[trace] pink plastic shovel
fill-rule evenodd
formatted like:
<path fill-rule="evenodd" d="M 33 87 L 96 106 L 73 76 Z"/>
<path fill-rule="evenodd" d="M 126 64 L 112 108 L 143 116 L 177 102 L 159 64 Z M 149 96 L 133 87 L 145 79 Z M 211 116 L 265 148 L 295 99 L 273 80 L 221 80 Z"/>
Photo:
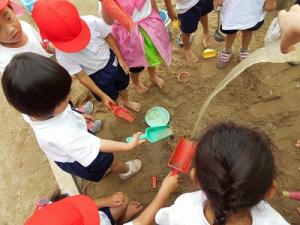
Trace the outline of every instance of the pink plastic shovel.
<path fill-rule="evenodd" d="M 172 170 L 172 175 L 177 175 L 178 173 L 179 172 L 185 174 L 188 172 L 191 165 L 191 163 L 196 151 L 196 144 L 193 142 L 187 139 L 182 137 L 177 144 L 176 148 L 172 154 L 171 158 L 169 160 L 168 165 Z"/>
<path fill-rule="evenodd" d="M 123 106 L 119 106 L 113 103 L 109 103 L 112 111 L 115 116 L 125 120 L 129 122 L 133 122 L 135 120 L 135 116 L 124 107 Z"/>

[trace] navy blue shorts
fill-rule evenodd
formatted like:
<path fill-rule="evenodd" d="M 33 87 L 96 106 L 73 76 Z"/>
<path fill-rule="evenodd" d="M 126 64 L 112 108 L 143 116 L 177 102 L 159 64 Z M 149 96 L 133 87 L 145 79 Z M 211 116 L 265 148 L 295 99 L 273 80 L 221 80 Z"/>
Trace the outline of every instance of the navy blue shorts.
<path fill-rule="evenodd" d="M 113 65 L 114 61 L 115 61 L 116 57 L 112 51 L 110 53 L 110 57 L 109 61 L 106 66 L 102 69 L 91 75 L 90 76 L 90 77 L 100 89 L 108 95 L 111 99 L 115 100 L 117 99 L 119 95 L 119 91 L 126 89 L 129 84 L 129 76 L 125 74 L 124 70 L 123 70 L 119 64 L 116 66 Z M 99 97 L 94 94 L 95 98 L 99 101 L 102 101 Z"/>
<path fill-rule="evenodd" d="M 60 168 L 66 172 L 71 174 L 82 178 L 87 180 L 94 181 L 96 182 L 101 180 L 104 176 L 107 170 L 110 168 L 114 158 L 114 154 L 110 153 L 99 152 L 96 158 L 95 159 L 89 166 L 85 167 L 81 165 L 81 164 L 77 162 L 70 163 L 64 162 L 66 163 L 54 161 Z"/>
<path fill-rule="evenodd" d="M 115 225 L 116 223 L 111 213 L 110 208 L 106 207 L 98 209 L 99 210 L 106 214 L 109 219 L 111 223 L 111 225 Z"/>
<path fill-rule="evenodd" d="M 213 1 L 211 0 L 199 0 L 197 4 L 183 14 L 178 14 L 178 18 L 181 24 L 181 31 L 184 33 L 193 33 L 197 30 L 200 19 L 201 16 L 205 16 L 206 15 L 213 10 L 214 6 L 213 5 Z"/>
<path fill-rule="evenodd" d="M 260 21 L 262 22 L 259 22 L 254 26 L 250 28 L 245 30 L 246 31 L 255 31 L 262 27 L 264 23 L 264 20 Z M 225 30 L 222 28 L 222 24 L 220 27 L 221 32 L 225 34 L 234 34 L 238 32 L 238 30 Z"/>
<path fill-rule="evenodd" d="M 300 0 L 296 0 L 295 4 L 296 4 L 300 5 Z"/>

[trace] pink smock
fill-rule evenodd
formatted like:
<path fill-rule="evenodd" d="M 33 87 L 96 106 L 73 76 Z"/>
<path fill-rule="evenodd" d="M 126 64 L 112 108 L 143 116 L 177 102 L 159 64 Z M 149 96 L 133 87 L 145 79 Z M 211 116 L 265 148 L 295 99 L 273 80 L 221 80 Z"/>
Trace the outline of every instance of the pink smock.
<path fill-rule="evenodd" d="M 146 58 L 144 44 L 144 40 L 139 30 L 139 26 L 143 28 L 151 39 L 159 53 L 161 57 L 168 66 L 171 62 L 171 45 L 168 33 L 165 27 L 164 23 L 159 15 L 153 8 L 151 14 L 143 20 L 135 22 L 133 31 L 131 33 L 126 30 L 126 28 L 117 23 L 114 24 L 112 30 L 112 34 L 116 40 L 121 51 L 122 55 L 130 68 L 135 67 L 148 67 L 147 59 Z M 146 0 L 117 0 L 120 5 L 126 10 L 129 15 L 132 15 L 136 6 L 140 11 L 141 10 Z"/>

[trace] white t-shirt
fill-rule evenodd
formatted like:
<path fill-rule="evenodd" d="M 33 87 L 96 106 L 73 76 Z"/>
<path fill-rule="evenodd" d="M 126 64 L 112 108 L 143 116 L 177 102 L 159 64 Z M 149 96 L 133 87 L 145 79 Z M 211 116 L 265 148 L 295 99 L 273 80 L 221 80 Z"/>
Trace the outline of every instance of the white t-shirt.
<path fill-rule="evenodd" d="M 264 5 L 265 0 L 224 0 L 223 3 L 222 13 L 221 17 L 222 21 L 222 28 L 225 30 L 243 30 L 251 28 L 255 26 L 255 25 L 263 20 L 265 16 Z"/>
<path fill-rule="evenodd" d="M 189 10 L 190 9 L 194 6 L 200 1 L 198 0 L 176 0 L 176 9 L 178 13 L 178 14 L 182 14 Z"/>
<path fill-rule="evenodd" d="M 151 0 L 147 0 L 144 5 L 142 9 L 141 10 L 140 12 L 137 8 L 135 8 L 132 16 L 132 20 L 135 22 L 141 21 L 142 20 L 146 18 L 150 15 L 152 11 L 152 7 Z M 98 2 L 99 6 L 99 12 L 101 15 L 102 11 L 102 5 L 100 1 Z"/>
<path fill-rule="evenodd" d="M 2 74 L 4 70 L 7 65 L 14 56 L 21 53 L 27 52 L 31 52 L 39 54 L 48 57 L 52 56 L 49 54 L 42 48 L 41 43 L 41 38 L 35 29 L 29 23 L 20 20 L 20 25 L 21 23 L 22 30 L 26 35 L 28 39 L 27 43 L 23 46 L 18 48 L 12 48 L 4 47 L 4 46 L 0 44 L 0 71 Z"/>
<path fill-rule="evenodd" d="M 108 217 L 104 212 L 100 211 L 98 211 L 99 213 L 100 224 L 98 225 L 112 225 Z"/>
<path fill-rule="evenodd" d="M 160 209 L 156 215 L 155 220 L 157 224 L 162 225 L 210 225 L 205 217 L 204 212 L 205 203 L 207 199 L 203 191 L 196 191 L 198 192 L 187 193 L 182 195 L 178 197 L 172 206 L 165 208 Z M 253 224 L 251 225 L 288 225 L 289 223 L 277 212 L 267 203 L 262 200 L 258 205 L 252 208 L 251 212 Z"/>
<path fill-rule="evenodd" d="M 111 33 L 111 26 L 107 25 L 103 20 L 94 16 L 82 16 L 81 18 L 85 21 L 88 26 L 90 30 L 91 35 L 91 39 L 88 45 L 82 50 L 78 52 L 73 53 L 69 53 L 63 52 L 56 48 L 56 58 L 59 64 L 65 68 L 69 73 L 70 75 L 74 75 L 82 71 L 86 72 L 89 76 L 90 75 L 104 68 L 107 64 L 110 58 L 110 50 L 108 45 L 104 39 Z"/>
<path fill-rule="evenodd" d="M 97 156 L 101 146 L 101 142 L 99 138 L 87 132 L 87 126 L 85 120 L 82 115 L 72 110 L 69 104 L 62 113 L 54 117 L 44 121 L 33 121 L 28 115 L 23 115 L 25 120 L 32 128 L 35 134 L 38 143 L 43 152 L 46 154 L 49 159 L 60 162 L 74 162 L 76 161 L 85 167 L 91 164 L 91 163 Z"/>

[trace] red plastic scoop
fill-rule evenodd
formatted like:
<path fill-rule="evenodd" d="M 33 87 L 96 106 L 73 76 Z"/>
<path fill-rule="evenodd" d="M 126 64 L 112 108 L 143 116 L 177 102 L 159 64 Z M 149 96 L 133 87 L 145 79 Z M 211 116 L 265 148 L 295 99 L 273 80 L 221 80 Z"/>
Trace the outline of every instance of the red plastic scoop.
<path fill-rule="evenodd" d="M 119 106 L 113 103 L 109 103 L 112 111 L 115 116 L 125 120 L 129 122 L 133 122 L 135 120 L 135 116 L 124 107 L 123 106 Z"/>
<path fill-rule="evenodd" d="M 172 175 L 174 175 L 178 174 L 178 172 L 185 174 L 187 173 L 191 165 L 191 163 L 196 151 L 196 144 L 193 142 L 185 138 L 180 138 L 179 142 L 177 144 L 176 148 L 173 153 L 168 163 L 168 165 L 172 170 Z"/>
<path fill-rule="evenodd" d="M 103 0 L 102 5 L 103 8 L 106 12 L 108 14 L 111 16 L 123 26 L 130 32 L 133 30 L 134 24 L 132 19 L 124 9 L 119 5 L 117 1 L 113 0 Z"/>

